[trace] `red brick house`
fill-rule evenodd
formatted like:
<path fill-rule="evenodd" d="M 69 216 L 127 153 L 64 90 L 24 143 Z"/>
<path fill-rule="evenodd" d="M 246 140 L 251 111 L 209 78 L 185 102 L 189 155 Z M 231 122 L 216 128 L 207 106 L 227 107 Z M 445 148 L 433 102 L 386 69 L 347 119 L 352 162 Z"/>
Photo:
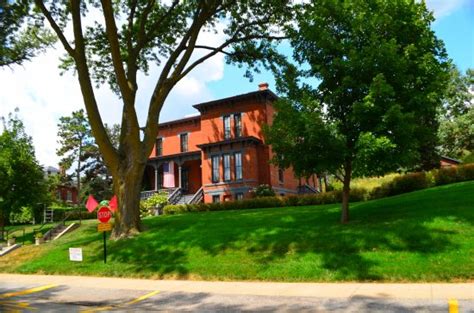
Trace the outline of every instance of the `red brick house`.
<path fill-rule="evenodd" d="M 304 191 L 314 192 L 318 189 L 317 180 L 312 179 L 310 184 L 303 184 L 301 180 L 295 177 L 291 169 L 282 170 L 269 162 L 272 157 L 271 147 L 265 144 L 263 133 L 263 125 L 272 123 L 274 112 L 273 103 L 278 97 L 268 89 L 268 84 L 260 84 L 258 91 L 194 105 L 200 114 L 198 115 L 160 124 L 155 147 L 150 155 L 144 178 L 144 190 L 141 196 L 145 197 L 162 188 L 171 192 L 170 201 L 174 203 L 215 202 L 248 198 L 253 189 L 262 184 L 269 184 L 277 195 L 295 194 Z"/>

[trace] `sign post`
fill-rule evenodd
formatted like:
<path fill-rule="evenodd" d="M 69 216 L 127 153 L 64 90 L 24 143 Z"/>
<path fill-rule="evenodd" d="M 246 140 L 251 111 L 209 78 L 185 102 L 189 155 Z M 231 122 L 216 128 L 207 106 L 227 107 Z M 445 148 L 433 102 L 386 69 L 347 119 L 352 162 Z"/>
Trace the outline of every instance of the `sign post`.
<path fill-rule="evenodd" d="M 112 213 L 107 206 L 103 206 L 101 207 L 100 207 L 97 213 L 98 221 L 99 219 L 100 223 L 98 226 L 98 231 L 103 233 L 103 241 L 104 259 L 104 263 L 106 263 L 107 259 L 106 238 L 106 231 L 110 231 L 112 228 L 112 224 L 108 223 L 112 216 Z"/>

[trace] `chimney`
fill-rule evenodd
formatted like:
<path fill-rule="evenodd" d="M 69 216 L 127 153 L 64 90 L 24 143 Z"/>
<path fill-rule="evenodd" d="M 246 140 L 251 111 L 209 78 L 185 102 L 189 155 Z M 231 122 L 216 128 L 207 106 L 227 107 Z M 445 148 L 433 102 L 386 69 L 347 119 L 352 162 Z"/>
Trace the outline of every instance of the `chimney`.
<path fill-rule="evenodd" d="M 269 83 L 263 82 L 258 85 L 260 91 L 267 90 L 269 85 L 267 84 Z"/>

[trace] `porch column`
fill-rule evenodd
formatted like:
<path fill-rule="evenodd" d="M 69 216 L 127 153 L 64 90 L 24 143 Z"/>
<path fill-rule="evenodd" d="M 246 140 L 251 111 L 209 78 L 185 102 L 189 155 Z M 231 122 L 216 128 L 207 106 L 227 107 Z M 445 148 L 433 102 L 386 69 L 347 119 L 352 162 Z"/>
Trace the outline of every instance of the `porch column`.
<path fill-rule="evenodd" d="M 158 166 L 155 166 L 155 188 L 154 188 L 156 192 L 158 189 Z"/>
<path fill-rule="evenodd" d="M 179 188 L 182 188 L 182 168 L 181 164 L 179 164 L 178 171 L 178 181 L 179 179 L 178 184 Z"/>

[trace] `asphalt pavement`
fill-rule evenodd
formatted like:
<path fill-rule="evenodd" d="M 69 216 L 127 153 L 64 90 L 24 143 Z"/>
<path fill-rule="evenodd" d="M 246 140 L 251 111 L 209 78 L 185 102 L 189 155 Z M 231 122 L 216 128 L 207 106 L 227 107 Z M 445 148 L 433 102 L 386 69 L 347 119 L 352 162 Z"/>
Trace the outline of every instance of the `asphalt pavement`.
<path fill-rule="evenodd" d="M 67 276 L 23 275 L 0 274 L 0 311 L 11 312 L 188 312 L 447 312 L 451 313 L 464 312 L 474 312 L 474 284 L 362 284 L 352 283 L 330 284 L 252 282 L 217 282 L 107 278 Z"/>

